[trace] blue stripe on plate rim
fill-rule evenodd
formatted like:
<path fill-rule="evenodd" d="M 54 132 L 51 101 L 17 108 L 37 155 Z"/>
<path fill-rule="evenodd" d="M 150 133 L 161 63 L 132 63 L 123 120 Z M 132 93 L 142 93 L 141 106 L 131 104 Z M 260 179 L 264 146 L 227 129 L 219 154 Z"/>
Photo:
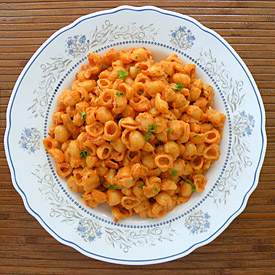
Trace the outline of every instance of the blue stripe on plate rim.
<path fill-rule="evenodd" d="M 166 11 L 162 9 L 152 6 L 135 7 L 129 6 L 121 6 L 110 10 L 97 12 L 80 17 L 76 21 L 54 33 L 51 37 L 46 40 L 31 58 L 21 73 L 15 85 L 7 108 L 6 117 L 7 124 L 4 139 L 4 145 L 7 159 L 11 174 L 13 184 L 15 188 L 20 194 L 23 200 L 25 206 L 29 213 L 33 215 L 48 232 L 62 243 L 73 247 L 83 254 L 97 259 L 120 264 L 127 264 L 136 265 L 160 263 L 162 262 L 169 261 L 182 257 L 190 253 L 195 249 L 210 242 L 220 234 L 230 224 L 232 220 L 244 210 L 249 196 L 257 186 L 261 167 L 263 162 L 266 149 L 265 116 L 264 106 L 255 82 L 251 74 L 244 63 L 235 51 L 220 35 L 204 26 L 193 18 L 170 11 Z M 254 175 L 252 184 L 244 196 L 241 204 L 235 212 L 230 215 L 227 219 L 212 235 L 205 239 L 194 244 L 185 250 L 175 254 L 164 257 L 149 259 L 138 260 L 130 259 L 120 259 L 101 255 L 93 253 L 84 249 L 75 243 L 65 239 L 60 236 L 51 228 L 47 224 L 39 214 L 32 209 L 25 194 L 18 184 L 15 170 L 10 153 L 10 143 L 11 113 L 15 98 L 21 83 L 29 69 L 44 49 L 56 38 L 63 33 L 73 28 L 83 21 L 105 15 L 117 13 L 123 11 L 133 11 L 137 12 L 150 11 L 156 12 L 163 15 L 175 17 L 179 19 L 187 21 L 193 24 L 203 31 L 213 36 L 227 49 L 239 64 L 246 75 L 250 83 L 257 100 L 259 106 L 261 121 L 261 151 Z"/>

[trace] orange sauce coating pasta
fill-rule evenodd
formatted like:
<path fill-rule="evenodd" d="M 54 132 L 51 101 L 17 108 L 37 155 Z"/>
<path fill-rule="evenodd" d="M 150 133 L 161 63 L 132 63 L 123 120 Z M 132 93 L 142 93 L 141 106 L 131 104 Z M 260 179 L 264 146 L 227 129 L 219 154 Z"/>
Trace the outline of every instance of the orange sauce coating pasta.
<path fill-rule="evenodd" d="M 223 131 L 225 116 L 212 108 L 214 91 L 212 87 L 195 78 L 196 65 L 192 64 L 183 64 L 175 53 L 160 62 L 155 62 L 150 51 L 144 48 L 117 51 L 112 48 L 101 57 L 98 53 L 89 53 L 88 58 L 89 64 L 81 66 L 81 71 L 76 74 L 76 79 L 71 85 L 71 89 L 65 89 L 58 97 L 58 109 L 53 115 L 53 124 L 50 128 L 49 137 L 43 140 L 43 144 L 56 163 L 56 171 L 59 176 L 67 179 L 68 188 L 72 191 L 81 193 L 85 204 L 92 208 L 106 202 L 112 208 L 111 212 L 115 222 L 136 214 L 143 218 L 160 218 L 180 204 L 188 201 L 193 192 L 202 192 L 207 182 L 205 175 L 212 163 L 218 160 L 220 155 L 219 144 Z"/>

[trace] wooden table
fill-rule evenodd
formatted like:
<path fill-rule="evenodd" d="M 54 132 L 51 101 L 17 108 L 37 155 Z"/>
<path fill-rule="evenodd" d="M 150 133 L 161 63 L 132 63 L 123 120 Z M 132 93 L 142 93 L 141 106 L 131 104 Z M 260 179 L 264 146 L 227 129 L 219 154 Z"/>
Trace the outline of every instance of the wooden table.
<path fill-rule="evenodd" d="M 275 274 L 275 127 L 275 1 L 154 1 L 113 1 L 33 0 L 15 0 L 5 1 L 1 0 L 0 5 L 0 102 L 1 111 L 0 124 L 1 145 L 0 163 L 0 274 L 7 274 L 141 274 Z M 48 234 L 32 216 L 25 210 L 21 198 L 13 187 L 5 157 L 3 139 L 5 128 L 5 117 L 6 109 L 13 86 L 21 71 L 29 59 L 43 42 L 48 37 L 61 27 L 65 26 L 82 15 L 104 9 L 112 8 L 122 4 L 135 5 L 154 5 L 194 17 L 206 26 L 213 29 L 224 37 L 233 47 L 244 60 L 254 77 L 256 81 L 264 102 L 266 113 L 266 127 L 268 138 L 268 143 L 266 156 L 257 188 L 252 195 L 244 212 L 236 218 L 226 230 L 211 243 L 196 250 L 186 257 L 167 263 L 149 266 L 133 267 L 111 264 L 94 260 L 84 256 L 73 249 L 61 244 Z"/>

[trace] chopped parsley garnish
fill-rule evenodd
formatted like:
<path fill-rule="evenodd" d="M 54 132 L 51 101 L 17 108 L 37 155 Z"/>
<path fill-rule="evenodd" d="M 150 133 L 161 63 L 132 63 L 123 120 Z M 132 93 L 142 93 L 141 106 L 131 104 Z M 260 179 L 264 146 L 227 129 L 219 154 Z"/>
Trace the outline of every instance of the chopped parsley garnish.
<path fill-rule="evenodd" d="M 119 97 L 125 94 L 122 92 L 116 92 L 116 95 Z"/>
<path fill-rule="evenodd" d="M 154 123 L 153 123 L 149 125 L 149 129 L 150 128 L 156 127 L 157 129 L 158 125 Z"/>
<path fill-rule="evenodd" d="M 139 66 L 137 66 L 137 68 L 140 72 L 141 71 L 141 67 Z"/>
<path fill-rule="evenodd" d="M 156 187 L 153 191 L 154 196 L 156 193 L 157 195 L 158 190 Z"/>
<path fill-rule="evenodd" d="M 81 113 L 81 119 L 83 122 L 86 118 L 86 113 L 84 109 L 83 109 Z"/>
<path fill-rule="evenodd" d="M 196 189 L 195 185 L 194 185 L 189 181 L 185 179 L 183 179 L 185 183 L 189 184 L 192 188 L 192 191 L 196 191 Z"/>
<path fill-rule="evenodd" d="M 183 181 L 189 184 L 193 184 L 191 182 L 185 179 L 183 179 Z"/>
<path fill-rule="evenodd" d="M 177 91 L 183 91 L 181 90 L 185 87 L 180 83 L 179 82 L 175 85 L 177 85 L 177 88 L 172 88 L 172 90 Z"/>
<path fill-rule="evenodd" d="M 82 150 L 84 151 L 80 151 L 80 156 L 81 158 L 85 157 L 85 160 L 87 158 L 88 154 L 88 150 Z"/>
<path fill-rule="evenodd" d="M 146 185 L 142 184 L 137 187 L 141 189 Z"/>
<path fill-rule="evenodd" d="M 173 132 L 173 129 L 171 128 L 167 130 L 169 131 L 167 132 Z"/>
<path fill-rule="evenodd" d="M 178 174 L 178 170 L 172 170 L 172 176 L 174 177 Z"/>
<path fill-rule="evenodd" d="M 129 75 L 128 74 L 128 72 L 125 72 L 121 70 L 118 70 L 117 72 L 119 75 L 119 79 L 125 80 L 125 76 Z"/>
<path fill-rule="evenodd" d="M 145 138 L 145 142 L 147 142 L 150 138 L 153 132 L 154 134 L 156 132 L 156 130 L 152 129 L 153 127 L 157 128 L 159 126 L 154 123 L 152 124 L 150 124 L 149 127 L 150 128 L 147 132 Z"/>
<path fill-rule="evenodd" d="M 113 185 L 107 185 L 107 188 L 112 189 L 119 189 L 117 186 Z"/>
<path fill-rule="evenodd" d="M 201 138 L 200 135 L 197 134 L 192 137 L 198 138 Z"/>

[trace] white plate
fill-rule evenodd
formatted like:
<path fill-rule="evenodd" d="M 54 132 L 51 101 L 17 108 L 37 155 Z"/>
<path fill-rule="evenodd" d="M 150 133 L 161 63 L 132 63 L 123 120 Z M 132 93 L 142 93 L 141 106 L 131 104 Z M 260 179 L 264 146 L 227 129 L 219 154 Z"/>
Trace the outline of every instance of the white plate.
<path fill-rule="evenodd" d="M 120 264 L 141 265 L 165 262 L 185 256 L 197 248 L 208 243 L 218 236 L 245 207 L 249 196 L 256 187 L 266 148 L 265 115 L 263 104 L 257 87 L 249 71 L 241 59 L 224 39 L 192 18 L 176 13 L 149 6 L 143 7 L 122 6 L 114 9 L 95 13 L 84 16 L 54 34 L 40 47 L 27 64 L 17 80 L 11 96 L 7 111 L 7 126 L 5 136 L 5 149 L 14 187 L 22 197 L 26 208 L 54 238 L 88 256 L 100 260 Z M 52 114 L 56 108 L 56 100 L 59 93 L 71 83 L 81 64 L 86 63 L 88 53 L 94 51 L 102 54 L 112 47 L 116 49 L 136 47 L 147 47 L 157 60 L 176 52 L 182 61 L 197 64 L 196 75 L 215 88 L 215 108 L 227 115 L 221 147 L 221 157 L 212 167 L 207 175 L 208 183 L 204 192 L 194 194 L 188 202 L 181 205 L 161 219 L 151 219 L 143 220 L 136 217 L 115 224 L 106 205 L 93 210 L 86 207 L 80 197 L 69 190 L 64 182 L 57 177 L 54 164 L 42 146 L 42 139 L 46 137 Z"/>

